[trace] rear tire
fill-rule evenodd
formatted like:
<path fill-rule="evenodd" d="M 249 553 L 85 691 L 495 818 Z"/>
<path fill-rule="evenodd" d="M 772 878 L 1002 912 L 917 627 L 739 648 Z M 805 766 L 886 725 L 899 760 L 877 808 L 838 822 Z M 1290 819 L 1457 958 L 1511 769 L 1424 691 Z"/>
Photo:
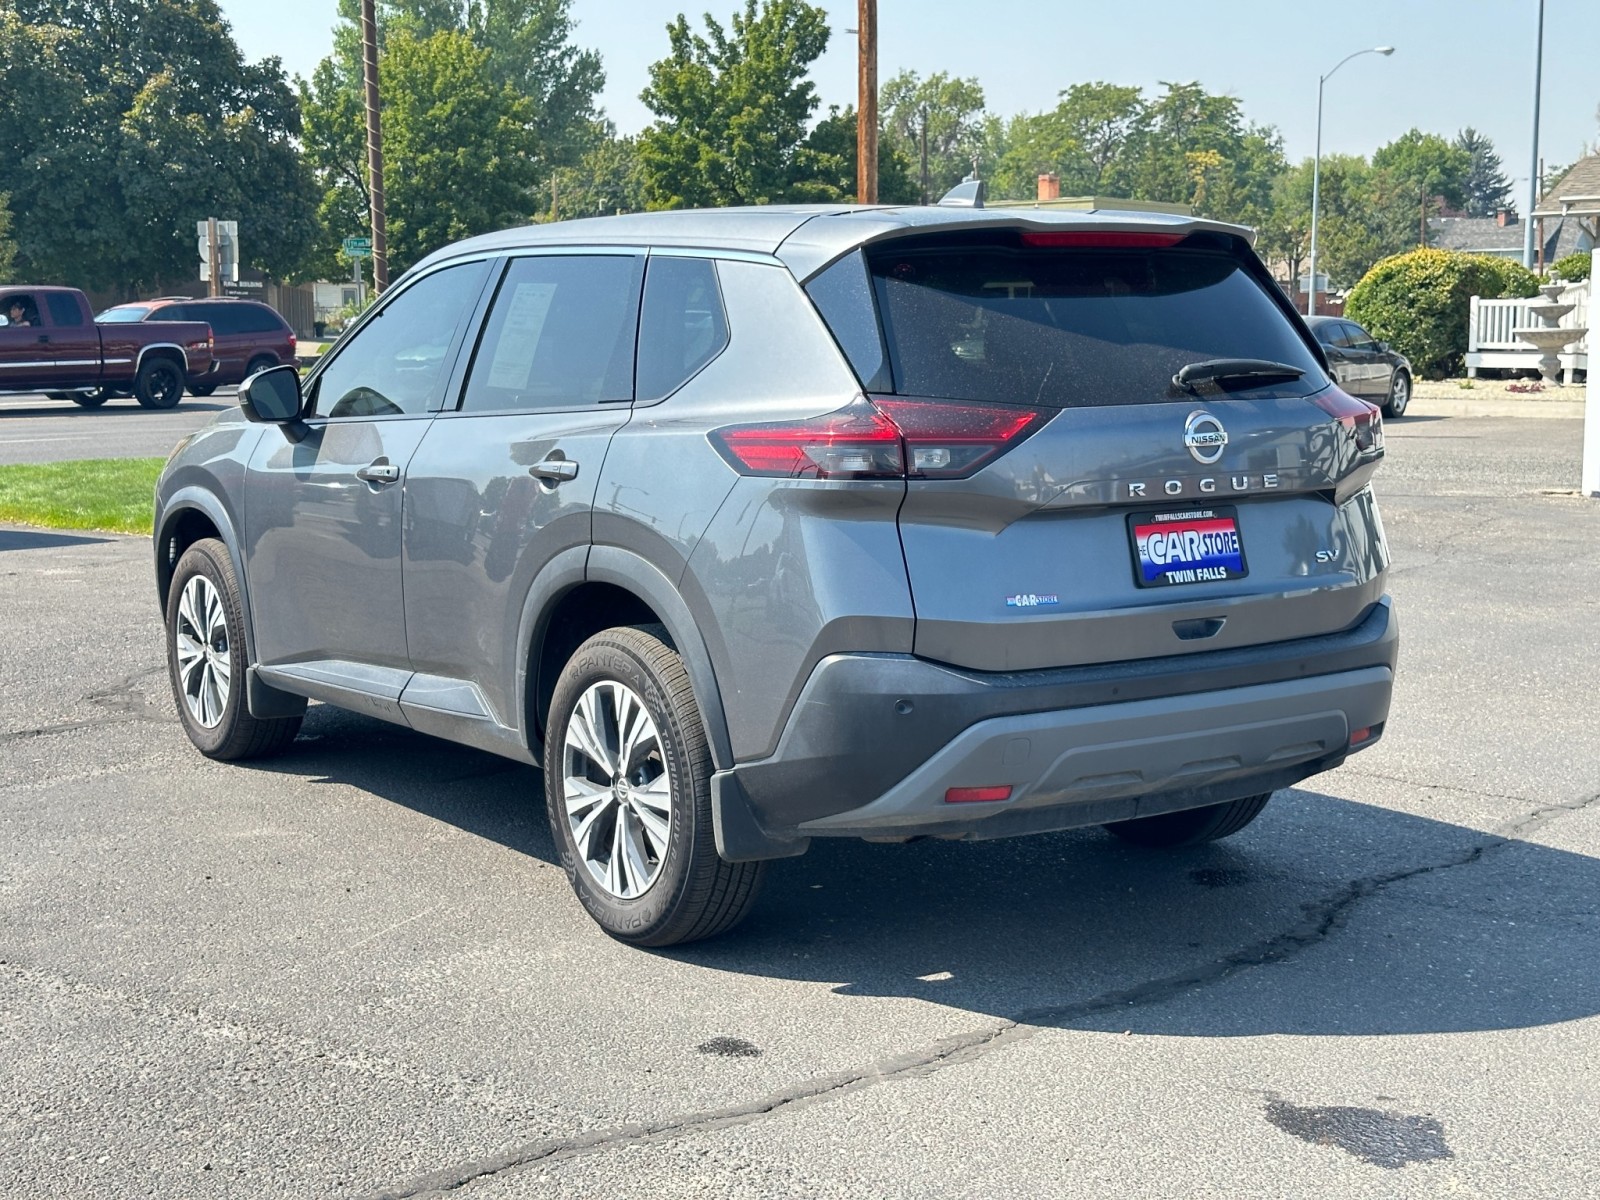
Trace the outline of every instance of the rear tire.
<path fill-rule="evenodd" d="M 203 384 L 201 385 L 191 385 L 187 388 L 191 395 L 202 398 L 211 396 L 216 390 L 217 384 Z"/>
<path fill-rule="evenodd" d="M 301 716 L 258 720 L 247 709 L 244 680 L 248 665 L 242 631 L 244 627 L 239 591 L 227 548 L 217 539 L 201 539 L 189 547 L 177 562 L 168 596 L 166 634 L 170 680 L 179 717 L 191 742 L 207 757 L 220 760 L 240 760 L 273 754 L 291 744 L 301 725 Z"/>
<path fill-rule="evenodd" d="M 104 405 L 110 397 L 106 389 L 96 389 L 88 392 L 75 392 L 68 394 L 68 398 L 81 407 L 88 409 L 96 409 Z"/>
<path fill-rule="evenodd" d="M 179 365 L 170 358 L 153 357 L 147 359 L 140 367 L 135 379 L 134 394 L 139 404 L 145 408 L 163 410 L 174 408 L 181 400 L 185 385 L 184 375 Z"/>
<path fill-rule="evenodd" d="M 1106 824 L 1105 829 L 1123 840 L 1138 845 L 1155 848 L 1172 848 L 1197 845 L 1225 838 L 1241 830 L 1257 817 L 1272 797 L 1272 792 L 1203 807 Z"/>
<path fill-rule="evenodd" d="M 570 883 L 593 919 L 613 938 L 638 946 L 665 947 L 710 937 L 730 929 L 748 914 L 757 896 L 765 863 L 727 863 L 716 851 L 710 800 L 712 763 L 701 718 L 686 671 L 662 625 L 611 628 L 583 642 L 563 669 L 553 693 L 545 743 L 544 785 L 551 832 Z"/>
<path fill-rule="evenodd" d="M 278 365 L 277 359 L 267 355 L 262 355 L 251 359 L 247 366 L 245 374 L 246 379 L 257 373 L 271 368 Z"/>

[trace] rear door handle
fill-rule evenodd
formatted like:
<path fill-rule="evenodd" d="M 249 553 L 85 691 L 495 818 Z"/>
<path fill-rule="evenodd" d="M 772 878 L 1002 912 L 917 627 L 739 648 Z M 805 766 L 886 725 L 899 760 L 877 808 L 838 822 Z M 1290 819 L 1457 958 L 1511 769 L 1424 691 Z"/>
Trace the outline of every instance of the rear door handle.
<path fill-rule="evenodd" d="M 397 465 L 389 463 L 385 459 L 380 459 L 367 466 L 357 470 L 356 474 L 359 479 L 371 483 L 387 484 L 397 481 L 400 476 L 400 469 Z"/>
<path fill-rule="evenodd" d="M 579 464 L 572 460 L 551 458 L 529 467 L 529 473 L 536 478 L 553 483 L 558 483 L 575 479 L 579 472 Z"/>

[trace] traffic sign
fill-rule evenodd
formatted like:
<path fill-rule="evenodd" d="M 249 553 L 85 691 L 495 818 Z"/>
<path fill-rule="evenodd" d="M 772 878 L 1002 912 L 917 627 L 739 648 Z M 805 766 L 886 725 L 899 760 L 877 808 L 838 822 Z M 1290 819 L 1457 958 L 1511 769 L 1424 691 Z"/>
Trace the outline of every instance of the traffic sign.
<path fill-rule="evenodd" d="M 344 255 L 349 258 L 358 258 L 371 257 L 372 251 L 372 239 L 368 237 L 346 237 L 342 243 L 342 250 Z"/>

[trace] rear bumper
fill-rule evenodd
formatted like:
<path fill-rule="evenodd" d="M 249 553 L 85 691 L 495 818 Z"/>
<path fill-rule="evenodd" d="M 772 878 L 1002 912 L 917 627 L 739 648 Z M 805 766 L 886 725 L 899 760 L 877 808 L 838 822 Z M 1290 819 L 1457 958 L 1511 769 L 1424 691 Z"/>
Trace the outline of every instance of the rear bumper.
<path fill-rule="evenodd" d="M 1353 729 L 1380 729 L 1387 718 L 1399 637 L 1387 598 L 1351 630 L 1319 638 L 1101 667 L 991 674 L 953 669 L 905 655 L 837 655 L 817 664 L 771 757 L 718 773 L 713 780 L 720 848 L 732 858 L 772 857 L 801 852 L 810 836 L 1000 836 L 1090 825 L 1208 804 L 1284 787 L 1343 761 Z M 946 788 L 1010 786 L 1012 795 L 1002 802 L 945 803 Z"/>

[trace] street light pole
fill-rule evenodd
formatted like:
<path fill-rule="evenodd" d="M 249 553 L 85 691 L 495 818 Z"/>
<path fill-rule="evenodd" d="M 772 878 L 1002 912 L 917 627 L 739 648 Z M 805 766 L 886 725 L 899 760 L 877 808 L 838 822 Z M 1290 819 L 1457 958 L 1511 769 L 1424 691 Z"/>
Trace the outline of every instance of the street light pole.
<path fill-rule="evenodd" d="M 1314 165 L 1312 212 L 1307 310 L 1307 316 L 1315 314 L 1317 276 L 1316 272 L 1317 252 L 1318 218 L 1320 195 L 1320 162 L 1322 127 L 1322 112 L 1324 84 L 1341 67 L 1355 57 L 1369 53 L 1376 53 L 1387 57 L 1395 51 L 1393 46 L 1382 46 L 1357 51 L 1346 56 L 1331 70 L 1319 78 L 1318 88 L 1316 147 Z"/>
<path fill-rule="evenodd" d="M 1542 173 L 1539 160 L 1539 136 L 1544 0 L 1539 0 L 1538 13 L 1532 124 L 1532 140 L 1528 207 L 1524 220 L 1523 266 L 1530 270 L 1534 268 L 1535 227 L 1533 214 L 1538 202 Z"/>

